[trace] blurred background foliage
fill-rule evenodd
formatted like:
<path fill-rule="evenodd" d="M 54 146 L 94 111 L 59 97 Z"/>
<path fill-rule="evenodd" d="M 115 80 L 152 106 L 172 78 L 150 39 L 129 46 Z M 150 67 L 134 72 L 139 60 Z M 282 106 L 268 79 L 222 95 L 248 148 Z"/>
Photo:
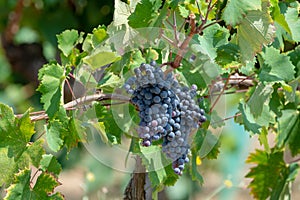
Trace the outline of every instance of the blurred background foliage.
<path fill-rule="evenodd" d="M 75 29 L 85 32 L 90 32 L 96 27 L 101 24 L 107 25 L 112 21 L 114 4 L 113 0 L 106 1 L 92 0 L 6 0 L 0 2 L 0 26 L 1 38 L 0 61 L 0 101 L 14 107 L 16 112 L 21 113 L 25 111 L 31 104 L 39 108 L 39 99 L 38 95 L 35 91 L 38 85 L 37 78 L 38 69 L 45 63 L 58 58 L 57 42 L 56 35 L 67 29 Z"/>
<path fill-rule="evenodd" d="M 0 30 L 1 34 L 0 57 L 0 101 L 14 108 L 15 113 L 22 113 L 30 107 L 35 111 L 40 110 L 39 95 L 36 90 L 38 84 L 37 77 L 38 69 L 45 63 L 55 59 L 59 59 L 57 45 L 56 35 L 67 29 L 75 29 L 88 33 L 100 25 L 109 25 L 113 18 L 114 0 L 1 0 L 0 5 Z M 241 127 L 231 121 L 227 121 L 221 137 L 222 143 L 219 159 L 211 161 L 200 161 L 200 169 L 205 181 L 203 189 L 188 176 L 184 174 L 174 187 L 168 187 L 162 195 L 164 199 L 236 199 L 251 199 L 243 181 L 247 171 L 244 162 L 252 145 L 248 136 Z M 58 189 L 66 195 L 66 199 L 121 199 L 124 190 L 130 178 L 130 174 L 114 170 L 102 164 L 90 155 L 81 145 L 80 146 L 67 155 L 62 151 L 57 155 L 64 170 L 60 178 L 61 185 Z M 229 95 L 222 101 L 226 103 L 225 107 L 236 107 L 238 95 Z M 228 116 L 234 115 L 237 110 L 227 111 Z M 224 104 L 219 109 L 224 109 Z"/>

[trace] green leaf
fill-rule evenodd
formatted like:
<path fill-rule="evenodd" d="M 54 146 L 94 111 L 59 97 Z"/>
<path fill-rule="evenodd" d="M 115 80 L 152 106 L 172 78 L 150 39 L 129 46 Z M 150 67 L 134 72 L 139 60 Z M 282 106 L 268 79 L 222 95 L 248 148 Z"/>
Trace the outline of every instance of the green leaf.
<path fill-rule="evenodd" d="M 228 41 L 229 33 L 227 29 L 220 27 L 220 25 L 216 24 L 205 29 L 202 36 L 198 36 L 198 39 L 200 44 L 193 44 L 192 47 L 194 52 L 200 52 L 209 56 L 210 59 L 213 60 L 217 57 L 217 48 L 228 43 Z"/>
<path fill-rule="evenodd" d="M 166 180 L 166 185 L 174 185 L 177 179 L 178 175 L 176 175 L 171 167 L 167 167 L 171 165 L 171 162 L 165 158 L 165 156 L 161 150 L 161 147 L 152 145 L 153 146 L 147 147 L 140 147 L 141 152 L 139 154 L 142 159 L 142 163 L 146 168 L 147 169 L 149 178 L 154 191 L 155 191 L 159 190 L 162 185 L 163 185 Z M 170 178 L 170 180 L 167 179 Z"/>
<path fill-rule="evenodd" d="M 299 111 L 290 109 L 286 109 L 288 110 L 282 110 L 282 116 L 278 118 L 278 129 L 277 142 L 277 146 L 282 148 L 283 146 L 288 144 L 291 150 L 291 152 L 293 156 L 299 153 L 300 153 L 300 146 L 299 142 L 300 136 L 299 137 L 300 122 L 300 118 Z"/>
<path fill-rule="evenodd" d="M 137 28 L 148 27 L 152 20 L 158 16 L 158 12 L 157 11 L 161 5 L 162 4 L 161 0 L 141 0 L 136 6 L 134 11 L 128 18 L 128 24 L 133 28 Z"/>
<path fill-rule="evenodd" d="M 12 185 L 7 189 L 7 193 L 4 199 L 7 200 L 38 200 L 45 199 L 54 200 L 63 199 L 62 195 L 58 193 L 52 194 L 54 193 L 53 191 L 55 187 L 59 185 L 59 184 L 55 178 L 49 174 L 44 173 L 40 174 L 33 188 L 31 190 L 31 171 L 27 169 L 26 169 L 22 171 L 21 171 L 17 174 L 15 183 Z"/>
<path fill-rule="evenodd" d="M 210 114 L 211 118 L 210 123 L 211 127 L 215 129 L 219 127 L 225 126 L 225 123 L 222 117 L 219 116 L 216 110 L 214 110 L 211 112 L 211 116 Z"/>
<path fill-rule="evenodd" d="M 270 97 L 273 91 L 273 88 L 271 84 L 264 85 L 263 83 L 259 83 L 256 87 L 254 92 L 251 96 L 247 103 L 250 109 L 250 111 L 253 115 L 256 118 L 262 114 L 264 104 L 268 104 L 270 99 Z"/>
<path fill-rule="evenodd" d="M 0 185 L 6 184 L 5 185 L 5 186 L 9 186 L 13 180 L 14 174 L 15 174 L 22 169 L 27 168 L 28 168 L 33 165 L 37 168 L 39 167 L 40 160 L 42 159 L 42 155 L 46 152 L 45 151 L 42 145 L 43 145 L 43 140 L 38 140 L 33 143 L 27 144 L 27 147 L 25 151 L 16 159 L 10 158 L 8 155 L 8 148 L 0 148 L 0 171 L 4 172 L 5 170 L 5 173 L 0 173 Z"/>
<path fill-rule="evenodd" d="M 198 155 L 201 157 L 199 158 L 203 158 L 205 157 L 209 159 L 216 159 L 219 153 L 219 149 L 220 145 L 219 138 L 218 139 L 215 135 L 214 136 L 210 130 L 206 130 L 206 133 L 205 131 L 201 131 L 200 133 L 204 133 L 206 134 L 202 136 L 203 138 L 203 142 L 200 149 Z"/>
<path fill-rule="evenodd" d="M 226 23 L 231 25 L 234 26 L 240 23 L 247 12 L 251 10 L 261 10 L 261 1 L 259 0 L 248 1 L 246 0 L 230 0 L 227 4 L 224 10 L 222 17 Z"/>
<path fill-rule="evenodd" d="M 99 122 L 103 122 L 101 123 L 104 124 L 105 129 L 105 133 L 101 133 L 107 135 L 107 137 L 112 144 L 117 143 L 121 144 L 121 137 L 123 132 L 123 128 L 119 125 L 122 125 L 118 122 L 123 121 L 118 115 L 121 113 L 114 113 L 117 112 L 113 109 L 108 109 L 99 104 L 97 104 L 95 108 L 97 117 Z"/>
<path fill-rule="evenodd" d="M 96 51 L 90 55 L 85 57 L 83 60 L 83 62 L 87 64 L 94 70 L 95 70 L 101 67 L 106 65 L 117 61 L 121 59 L 120 55 L 119 57 L 115 52 L 106 51 L 102 51 L 100 48 L 98 51 Z"/>
<path fill-rule="evenodd" d="M 64 143 L 69 153 L 71 149 L 78 146 L 78 142 L 84 141 L 85 139 L 84 135 L 83 134 L 85 130 L 84 129 L 81 125 L 82 122 L 77 119 L 76 119 L 73 117 L 70 118 L 68 125 L 68 130 L 70 131 L 66 131 L 64 137 Z"/>
<path fill-rule="evenodd" d="M 43 146 L 44 142 L 45 141 L 40 139 L 28 145 L 27 146 L 27 150 L 25 152 L 30 158 L 33 165 L 38 168 L 39 166 L 40 161 L 42 158 L 42 156 L 45 152 L 45 150 Z"/>
<path fill-rule="evenodd" d="M 203 178 L 199 172 L 197 166 L 197 160 L 196 162 L 197 157 L 197 153 L 195 152 L 192 153 L 191 166 L 190 173 L 193 181 L 195 181 L 195 180 L 199 182 L 200 185 L 202 185 L 204 181 L 203 182 Z"/>
<path fill-rule="evenodd" d="M 283 152 L 279 151 L 279 152 L 272 149 L 270 153 L 260 150 L 256 150 L 256 152 L 250 154 L 246 162 L 252 164 L 256 164 L 256 166 L 251 168 L 249 173 L 245 176 L 248 178 L 252 178 L 252 180 L 248 187 L 251 189 L 251 193 L 255 199 L 268 199 L 268 197 L 272 197 L 269 199 L 275 200 L 280 199 L 279 197 L 284 193 L 289 182 L 293 181 L 295 178 L 295 172 L 296 174 L 300 166 L 292 164 L 290 167 L 286 165 L 283 160 Z"/>
<path fill-rule="evenodd" d="M 239 49 L 238 45 L 231 43 L 227 43 L 229 44 L 223 45 L 217 48 L 217 53 L 216 62 L 220 65 L 226 67 L 226 65 L 229 65 L 229 67 L 231 63 L 234 65 L 236 65 L 236 63 L 239 57 Z"/>
<path fill-rule="evenodd" d="M 62 85 L 65 79 L 64 72 L 63 68 L 57 64 L 52 63 L 54 64 L 47 64 L 42 67 L 39 72 L 39 77 L 38 77 L 41 82 L 37 90 L 42 93 L 41 102 L 44 104 L 43 107 L 50 119 L 54 117 L 55 113 L 59 110 L 59 107 L 62 101 L 61 99 L 62 95 Z"/>
<path fill-rule="evenodd" d="M 59 193 L 54 193 L 54 188 L 60 185 L 60 184 L 55 177 L 54 177 L 50 174 L 46 173 L 42 173 L 38 178 L 37 181 L 32 190 L 33 195 L 32 193 L 33 198 L 31 199 L 39 199 L 62 200 L 64 199 L 62 195 Z"/>
<path fill-rule="evenodd" d="M 43 154 L 42 160 L 40 162 L 40 169 L 41 169 L 45 172 L 49 172 L 54 174 L 54 175 L 58 176 L 62 169 L 60 164 L 59 164 L 57 160 L 53 155 L 49 154 L 45 154 L 44 156 Z"/>
<path fill-rule="evenodd" d="M 108 36 L 106 32 L 106 28 L 103 26 L 98 26 L 98 27 L 93 29 L 93 34 L 92 38 L 93 46 L 96 47 L 104 41 Z"/>
<path fill-rule="evenodd" d="M 269 153 L 271 152 L 268 141 L 267 134 L 268 136 L 268 131 L 266 127 L 262 127 L 262 130 L 260 134 L 259 135 L 259 141 L 261 145 L 263 145 L 266 152 Z"/>
<path fill-rule="evenodd" d="M 34 123 L 31 122 L 29 115 L 29 111 L 26 112 L 20 119 L 16 118 L 15 117 L 11 108 L 5 105 L 1 104 L 0 105 L 0 147 L 8 147 L 8 156 L 10 157 L 14 157 L 15 160 L 17 160 L 27 148 L 27 145 L 30 141 L 31 137 L 34 133 Z"/>
<path fill-rule="evenodd" d="M 31 199 L 30 194 L 30 179 L 31 171 L 26 169 L 26 170 L 21 171 L 16 175 L 16 179 L 15 184 L 11 185 L 7 190 L 7 194 L 5 198 L 3 199 L 8 200 L 20 200 Z"/>
<path fill-rule="evenodd" d="M 295 69 L 297 73 L 296 76 L 296 77 L 300 76 L 300 46 L 297 46 L 296 48 L 288 53 L 288 57 L 289 55 L 290 60 L 295 67 L 296 65 L 296 69 Z"/>
<path fill-rule="evenodd" d="M 278 181 L 276 187 L 274 188 L 270 198 L 270 200 L 286 199 L 290 199 L 291 197 L 292 190 L 291 189 L 291 182 L 294 181 L 298 173 L 299 169 L 299 165 L 296 163 L 292 163 L 291 165 L 287 166 L 287 167 L 284 171 L 284 175 L 283 179 Z"/>
<path fill-rule="evenodd" d="M 67 58 L 70 54 L 71 54 L 73 49 L 77 44 L 80 37 L 77 30 L 65 30 L 65 31 L 58 35 L 57 34 L 58 43 L 58 47 Z"/>
<path fill-rule="evenodd" d="M 283 26 L 284 30 L 290 34 L 291 34 L 291 31 L 287 22 L 284 15 L 282 14 L 281 14 L 278 0 L 272 0 L 270 1 L 271 5 L 271 13 L 272 17 L 276 23 L 277 22 L 282 28 Z"/>
<path fill-rule="evenodd" d="M 63 138 L 63 132 L 64 132 L 62 123 L 56 120 L 52 120 L 54 121 L 51 121 L 47 129 L 46 130 L 46 137 L 48 145 L 52 151 L 57 152 L 62 147 L 63 143 L 64 142 L 62 138 Z"/>
<path fill-rule="evenodd" d="M 295 79 L 287 84 L 282 83 L 282 86 L 284 93 L 285 96 L 287 101 L 291 102 L 295 102 L 296 97 L 296 93 L 299 83 L 300 77 L 296 78 L 298 79 Z"/>
<path fill-rule="evenodd" d="M 260 131 L 258 130 L 262 127 L 256 123 L 254 119 L 250 113 L 250 109 L 244 102 L 240 102 L 238 108 L 241 113 L 242 122 L 245 128 L 245 130 L 253 132 L 258 134 Z"/>
<path fill-rule="evenodd" d="M 97 88 L 101 89 L 104 93 L 114 93 L 115 89 L 121 87 L 123 83 L 120 78 L 120 77 L 112 73 L 107 73 L 104 78 L 103 78 L 101 82 L 99 82 L 99 86 Z"/>
<path fill-rule="evenodd" d="M 299 31 L 300 29 L 300 25 L 299 12 L 297 8 L 293 8 L 289 7 L 288 8 L 285 14 L 285 17 L 291 31 L 291 33 L 292 37 L 295 42 L 299 42 L 300 40 L 300 35 Z"/>
<path fill-rule="evenodd" d="M 7 148 L 0 148 L 0 161 L 1 159 L 0 166 L 0 171 L 6 173 L 0 173 L 0 185 L 5 187 L 9 186 L 12 180 L 13 174 L 15 173 L 14 166 L 14 159 L 7 156 L 8 150 Z"/>
<path fill-rule="evenodd" d="M 281 52 L 273 47 L 267 47 L 262 55 L 264 59 L 264 64 L 259 74 L 259 77 L 261 81 L 271 82 L 274 81 L 290 81 L 295 78 L 294 77 L 295 72 L 294 69 L 295 67 L 291 62 L 288 56 L 284 55 L 279 53 Z"/>
<path fill-rule="evenodd" d="M 240 48 L 241 54 L 241 58 L 244 63 L 247 63 L 247 61 L 252 61 L 257 52 L 260 52 L 263 46 L 268 44 L 272 41 L 275 34 L 275 29 L 272 23 L 271 17 L 269 15 L 267 6 L 263 2 L 263 10 L 261 11 L 257 10 L 253 11 L 249 11 L 238 27 L 237 34 L 238 44 Z"/>

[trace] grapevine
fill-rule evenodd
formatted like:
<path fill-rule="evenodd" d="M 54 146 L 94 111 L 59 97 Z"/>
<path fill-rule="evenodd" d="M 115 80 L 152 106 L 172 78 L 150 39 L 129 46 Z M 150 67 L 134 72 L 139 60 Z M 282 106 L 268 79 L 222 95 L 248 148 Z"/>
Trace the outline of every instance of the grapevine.
<path fill-rule="evenodd" d="M 120 199 L 124 191 L 123 199 L 158 199 L 162 194 L 171 199 L 225 199 L 233 199 L 236 193 L 229 188 L 234 187 L 244 193 L 250 193 L 252 199 L 297 199 L 299 191 L 296 186 L 300 181 L 295 179 L 299 173 L 300 147 L 300 34 L 299 1 L 257 0 L 253 1 L 239 0 L 224 1 L 220 0 L 187 0 L 173 1 L 152 0 L 74 1 L 13 0 L 0 2 L 1 13 L 0 87 L 0 199 L 10 200 L 21 199 L 71 199 L 75 198 L 94 199 L 95 195 L 103 199 Z M 82 188 L 79 195 L 65 193 L 70 186 L 63 179 L 67 168 L 79 169 L 81 182 L 73 184 Z M 132 175 L 129 180 L 127 176 L 117 176 L 117 186 L 109 183 L 118 170 Z M 206 187 L 212 172 L 214 176 L 214 192 Z M 124 181 L 128 183 L 125 190 L 115 192 Z M 242 152 L 253 147 L 257 150 L 241 156 Z M 238 173 L 234 170 L 242 167 L 246 174 Z M 218 170 L 210 163 L 218 161 Z M 67 158 L 75 158 L 75 163 L 69 162 Z M 240 186 L 247 182 L 248 190 Z"/>

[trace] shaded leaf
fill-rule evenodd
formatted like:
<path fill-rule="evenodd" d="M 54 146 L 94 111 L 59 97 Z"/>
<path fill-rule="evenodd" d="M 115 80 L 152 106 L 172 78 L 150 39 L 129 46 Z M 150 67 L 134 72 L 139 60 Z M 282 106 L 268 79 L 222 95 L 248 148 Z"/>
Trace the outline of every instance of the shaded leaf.
<path fill-rule="evenodd" d="M 118 122 L 118 114 L 120 113 L 113 113 L 114 111 L 112 108 L 108 109 L 99 104 L 97 104 L 95 108 L 99 123 L 101 121 L 105 128 L 105 133 L 101 133 L 104 134 L 106 134 L 108 139 L 112 144 L 117 143 L 121 144 L 121 136 L 123 132 L 123 131 L 119 125 L 120 125 Z M 123 121 L 122 119 L 119 121 Z"/>
<path fill-rule="evenodd" d="M 157 11 L 161 5 L 162 4 L 161 0 L 155 1 L 157 0 L 141 0 L 136 6 L 134 11 L 128 18 L 128 23 L 131 27 L 136 28 L 140 28 L 149 26 L 149 25 L 154 19 L 154 18 L 158 17 L 158 13 Z"/>

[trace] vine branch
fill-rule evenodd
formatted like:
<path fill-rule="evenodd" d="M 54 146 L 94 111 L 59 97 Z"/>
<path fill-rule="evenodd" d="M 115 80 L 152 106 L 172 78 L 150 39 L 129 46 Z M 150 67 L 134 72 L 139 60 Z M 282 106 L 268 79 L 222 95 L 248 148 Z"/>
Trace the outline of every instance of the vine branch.
<path fill-rule="evenodd" d="M 67 103 L 62 106 L 67 110 L 73 110 L 77 109 L 81 106 L 90 104 L 92 102 L 96 101 L 100 102 L 108 100 L 117 100 L 122 102 L 120 103 L 125 103 L 130 101 L 130 98 L 120 94 L 110 94 L 99 93 L 91 95 L 81 97 Z M 45 111 L 39 111 L 35 112 L 31 112 L 30 115 L 29 113 L 31 121 L 35 121 L 44 120 L 48 119 L 48 116 Z M 20 118 L 24 115 L 22 114 L 18 114 L 14 117 Z"/>

